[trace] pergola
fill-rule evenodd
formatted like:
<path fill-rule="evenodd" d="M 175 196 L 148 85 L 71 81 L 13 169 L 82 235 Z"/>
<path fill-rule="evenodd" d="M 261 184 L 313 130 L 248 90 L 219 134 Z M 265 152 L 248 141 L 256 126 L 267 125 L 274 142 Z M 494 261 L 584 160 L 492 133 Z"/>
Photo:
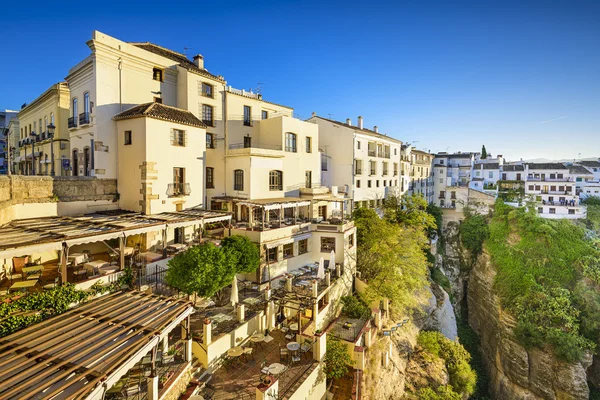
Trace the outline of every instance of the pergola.
<path fill-rule="evenodd" d="M 124 253 L 125 241 L 128 236 L 155 231 L 162 231 L 164 242 L 166 239 L 167 229 L 193 225 L 202 226 L 206 223 L 222 221 L 232 219 L 228 213 L 198 209 L 189 209 L 183 211 L 169 212 L 153 215 L 145 215 L 124 211 L 114 211 L 100 212 L 78 216 L 49 217 L 15 220 L 0 227 L 0 259 L 7 259 L 29 253 L 37 253 L 51 251 L 60 251 L 60 266 L 62 281 L 66 283 L 66 274 L 68 251 L 72 246 L 114 239 L 119 239 L 121 265 L 124 265 Z"/>
<path fill-rule="evenodd" d="M 184 327 L 186 344 L 186 360 L 191 362 L 191 338 L 189 330 L 189 317 L 193 312 L 193 305 L 186 301 L 138 292 L 118 292 L 92 301 L 65 313 L 18 331 L 0 340 L 0 399 L 102 399 L 105 393 L 112 386 L 151 350 L 154 358 L 157 347 L 168 334 L 179 325 Z M 156 393 L 149 393 L 149 398 L 156 398 Z"/>

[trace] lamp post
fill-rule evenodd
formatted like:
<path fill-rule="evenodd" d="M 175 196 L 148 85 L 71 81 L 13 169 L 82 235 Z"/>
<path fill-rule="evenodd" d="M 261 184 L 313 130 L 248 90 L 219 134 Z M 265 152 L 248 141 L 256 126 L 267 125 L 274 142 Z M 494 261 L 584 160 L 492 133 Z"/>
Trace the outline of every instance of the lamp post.
<path fill-rule="evenodd" d="M 32 142 L 32 175 L 35 175 L 35 153 L 34 144 L 37 136 L 35 132 L 33 130 L 30 134 L 30 138 Z"/>
<path fill-rule="evenodd" d="M 55 127 L 54 124 L 50 123 L 47 127 L 47 132 L 49 139 L 50 137 L 51 153 L 51 176 L 55 176 L 55 163 L 53 147 L 53 140 L 55 131 Z"/>

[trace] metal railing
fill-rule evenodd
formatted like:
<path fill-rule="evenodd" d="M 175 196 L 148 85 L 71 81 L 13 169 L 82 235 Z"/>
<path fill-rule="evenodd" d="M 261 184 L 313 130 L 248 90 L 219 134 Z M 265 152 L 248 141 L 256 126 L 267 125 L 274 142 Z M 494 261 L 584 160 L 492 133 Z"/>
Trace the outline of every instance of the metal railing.
<path fill-rule="evenodd" d="M 169 185 L 168 183 L 167 194 L 169 196 L 176 196 L 189 195 L 191 192 L 190 184 L 188 183 L 170 183 Z"/>
<path fill-rule="evenodd" d="M 375 157 L 376 155 L 376 151 L 374 150 L 368 150 L 368 156 L 370 156 Z"/>
<path fill-rule="evenodd" d="M 79 114 L 79 125 L 89 124 L 90 122 L 90 116 L 89 112 L 84 112 Z"/>
<path fill-rule="evenodd" d="M 69 118 L 68 119 L 68 128 L 73 128 L 77 127 L 77 119 L 75 117 L 71 117 Z"/>
<path fill-rule="evenodd" d="M 231 150 L 235 149 L 248 148 L 255 148 L 260 149 L 275 150 L 279 151 L 283 150 L 281 145 L 260 145 L 252 144 L 248 145 L 247 143 L 235 143 L 233 144 L 229 144 L 229 149 Z"/>

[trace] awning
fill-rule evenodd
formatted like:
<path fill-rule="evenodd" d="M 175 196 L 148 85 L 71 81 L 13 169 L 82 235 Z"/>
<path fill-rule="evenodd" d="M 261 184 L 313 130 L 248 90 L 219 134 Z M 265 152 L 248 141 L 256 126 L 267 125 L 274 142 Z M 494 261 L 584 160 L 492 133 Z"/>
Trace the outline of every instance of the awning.
<path fill-rule="evenodd" d="M 11 259 L 12 257 L 16 257 L 41 253 L 60 250 L 62 249 L 62 242 L 52 242 L 50 243 L 45 243 L 15 248 L 3 250 L 0 251 L 0 259 Z"/>
<path fill-rule="evenodd" d="M 277 247 L 281 245 L 289 244 L 294 242 L 294 239 L 292 238 L 288 238 L 277 241 L 276 241 L 269 243 L 266 244 L 267 249 L 269 249 Z"/>
<path fill-rule="evenodd" d="M 14 162 L 17 163 L 21 162 L 23 159 L 23 157 L 22 156 L 18 156 L 14 158 Z"/>
<path fill-rule="evenodd" d="M 312 233 L 307 233 L 293 237 L 293 240 L 296 241 L 304 240 L 310 238 L 312 235 Z"/>
<path fill-rule="evenodd" d="M 77 245 L 97 242 L 109 240 L 121 237 L 123 234 L 122 230 L 121 231 L 113 232 L 104 234 L 88 236 L 74 239 L 69 239 L 65 241 L 68 247 L 73 247 L 71 246 Z"/>

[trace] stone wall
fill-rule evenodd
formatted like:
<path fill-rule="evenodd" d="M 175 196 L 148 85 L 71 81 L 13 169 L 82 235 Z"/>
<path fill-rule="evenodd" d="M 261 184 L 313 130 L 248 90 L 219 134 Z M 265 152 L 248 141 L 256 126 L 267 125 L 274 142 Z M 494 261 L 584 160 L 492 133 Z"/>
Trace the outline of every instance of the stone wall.
<path fill-rule="evenodd" d="M 54 177 L 53 194 L 61 201 L 67 202 L 72 201 L 86 201 L 109 200 L 118 201 L 117 186 L 117 179 L 100 179 L 93 177 Z"/>

